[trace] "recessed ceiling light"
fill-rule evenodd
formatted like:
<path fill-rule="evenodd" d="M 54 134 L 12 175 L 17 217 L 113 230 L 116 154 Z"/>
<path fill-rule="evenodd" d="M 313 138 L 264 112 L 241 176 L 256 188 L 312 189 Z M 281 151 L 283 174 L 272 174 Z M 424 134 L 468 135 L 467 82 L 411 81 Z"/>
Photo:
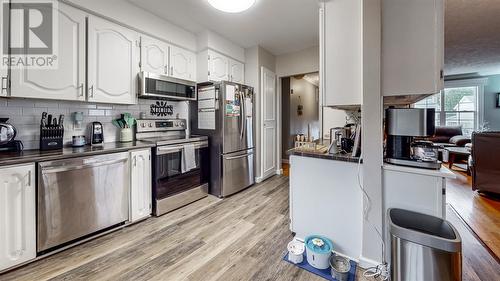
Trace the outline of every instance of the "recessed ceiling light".
<path fill-rule="evenodd" d="M 254 5 L 256 0 L 208 0 L 208 3 L 218 10 L 229 13 L 237 13 L 242 12 L 248 9 Z"/>

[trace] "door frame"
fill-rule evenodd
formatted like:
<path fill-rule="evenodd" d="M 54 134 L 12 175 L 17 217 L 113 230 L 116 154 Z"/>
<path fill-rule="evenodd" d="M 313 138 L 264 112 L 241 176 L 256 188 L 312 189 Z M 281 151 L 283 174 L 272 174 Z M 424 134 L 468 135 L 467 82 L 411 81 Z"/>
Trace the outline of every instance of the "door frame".
<path fill-rule="evenodd" d="M 260 128 L 260 143 L 261 147 L 260 152 L 260 177 L 258 181 L 262 181 L 270 177 L 275 174 L 282 174 L 281 164 L 278 160 L 282 157 L 280 152 L 281 146 L 280 142 L 281 140 L 281 135 L 279 131 L 281 128 L 281 107 L 280 105 L 281 99 L 277 76 L 276 73 L 265 67 L 261 65 L 260 74 L 260 109 L 260 120 L 259 124 Z M 275 144 L 276 154 L 275 159 L 276 169 L 275 173 L 268 175 L 264 175 L 264 119 L 265 112 L 264 107 L 265 98 L 264 100 L 264 74 L 266 71 L 271 73 L 274 75 L 275 91 L 276 98 L 275 105 L 275 120 L 276 124 L 275 129 Z"/>

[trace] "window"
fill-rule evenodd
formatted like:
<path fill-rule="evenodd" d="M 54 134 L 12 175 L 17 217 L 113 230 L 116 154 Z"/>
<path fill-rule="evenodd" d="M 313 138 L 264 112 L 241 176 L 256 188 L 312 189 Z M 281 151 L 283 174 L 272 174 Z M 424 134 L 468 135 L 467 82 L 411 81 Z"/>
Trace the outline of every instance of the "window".
<path fill-rule="evenodd" d="M 470 79 L 466 80 L 450 81 L 445 83 L 445 89 L 439 93 L 424 99 L 414 104 L 414 108 L 434 108 L 436 111 L 436 125 L 447 126 L 452 126 L 461 125 L 463 130 L 464 135 L 471 135 L 473 131 L 477 130 L 482 123 L 482 100 L 483 88 L 487 79 Z"/>

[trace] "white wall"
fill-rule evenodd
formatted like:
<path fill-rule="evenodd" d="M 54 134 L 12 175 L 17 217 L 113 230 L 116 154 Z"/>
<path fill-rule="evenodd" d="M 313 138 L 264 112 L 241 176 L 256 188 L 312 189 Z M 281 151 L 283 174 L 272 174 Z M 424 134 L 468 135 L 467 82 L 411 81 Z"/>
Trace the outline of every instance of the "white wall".
<path fill-rule="evenodd" d="M 310 73 L 319 71 L 319 46 L 315 46 L 301 51 L 282 55 L 276 57 L 276 73 L 278 77 L 283 77 L 295 75 L 300 74 Z"/>
<path fill-rule="evenodd" d="M 330 128 L 339 127 L 343 127 L 346 123 L 346 119 L 347 115 L 345 111 L 331 108 L 327 107 L 323 107 L 323 138 L 325 139 L 329 139 L 330 137 L 329 133 L 330 129 Z"/>
<path fill-rule="evenodd" d="M 211 31 L 205 31 L 197 35 L 197 50 L 202 51 L 209 48 L 224 54 L 238 61 L 245 62 L 245 49 L 227 39 L 216 33 Z"/>
<path fill-rule="evenodd" d="M 319 106 L 319 88 L 303 79 L 297 79 L 293 77 L 291 79 L 291 88 L 294 92 L 290 96 L 290 114 L 289 118 L 290 126 L 290 131 L 288 136 L 281 136 L 285 138 L 299 134 L 307 135 L 308 131 L 308 127 L 310 124 L 311 134 L 316 140 L 320 137 Z M 303 106 L 302 115 L 298 115 L 298 108 L 299 104 Z"/>
<path fill-rule="evenodd" d="M 164 40 L 189 50 L 196 51 L 196 35 L 190 32 L 140 8 L 127 1 L 115 0 L 63 0 L 66 2 L 95 13 L 106 18 L 113 20 L 151 36 Z"/>

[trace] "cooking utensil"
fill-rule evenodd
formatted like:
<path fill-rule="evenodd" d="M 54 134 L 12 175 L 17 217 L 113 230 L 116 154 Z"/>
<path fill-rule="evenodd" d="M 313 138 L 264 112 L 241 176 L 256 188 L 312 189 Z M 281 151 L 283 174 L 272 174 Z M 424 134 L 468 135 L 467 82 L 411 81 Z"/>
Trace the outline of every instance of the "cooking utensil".
<path fill-rule="evenodd" d="M 46 126 L 47 122 L 47 112 L 43 112 L 42 114 L 41 123 L 42 126 Z"/>
<path fill-rule="evenodd" d="M 305 250 L 305 246 L 303 242 L 302 242 L 295 239 L 291 241 L 290 241 L 287 246 L 288 254 L 288 260 L 294 264 L 298 264 L 303 262 L 303 254 Z"/>
<path fill-rule="evenodd" d="M 350 260 L 344 257 L 334 254 L 330 259 L 331 274 L 333 278 L 334 278 L 338 281 L 347 281 L 349 278 L 349 274 L 351 267 Z"/>
<path fill-rule="evenodd" d="M 325 269 L 329 268 L 329 260 L 332 253 L 333 248 L 333 244 L 330 239 L 322 236 L 316 235 L 313 235 L 306 237 L 305 242 L 307 262 L 312 266 L 318 269 Z"/>
<path fill-rule="evenodd" d="M 50 126 L 52 125 L 52 114 L 49 114 L 48 117 L 48 121 L 47 125 Z"/>

